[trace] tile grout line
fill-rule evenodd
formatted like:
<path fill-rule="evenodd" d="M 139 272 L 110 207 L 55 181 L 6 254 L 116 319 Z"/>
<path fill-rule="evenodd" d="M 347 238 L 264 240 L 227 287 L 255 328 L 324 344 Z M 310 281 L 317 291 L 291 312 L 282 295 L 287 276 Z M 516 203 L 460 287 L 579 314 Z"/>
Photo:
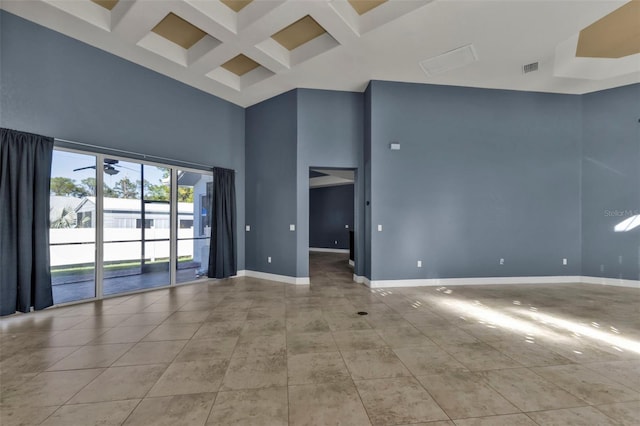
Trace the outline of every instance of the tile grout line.
<path fill-rule="evenodd" d="M 396 353 L 393 347 L 389 347 L 390 350 L 403 366 L 411 375 L 411 376 L 418 384 L 427 393 L 442 412 L 446 415 L 448 420 L 453 422 L 453 420 L 444 408 L 440 405 L 436 399 L 422 383 L 414 373 L 408 367 Z M 409 322 L 410 325 L 415 328 L 415 326 L 404 318 L 400 313 L 395 310 L 393 311 L 401 315 L 405 321 Z M 419 330 L 420 333 L 430 341 L 432 341 L 431 339 Z M 384 302 L 383 303 L 387 306 L 392 309 L 393 308 Z M 385 339 L 381 337 L 383 340 Z"/>

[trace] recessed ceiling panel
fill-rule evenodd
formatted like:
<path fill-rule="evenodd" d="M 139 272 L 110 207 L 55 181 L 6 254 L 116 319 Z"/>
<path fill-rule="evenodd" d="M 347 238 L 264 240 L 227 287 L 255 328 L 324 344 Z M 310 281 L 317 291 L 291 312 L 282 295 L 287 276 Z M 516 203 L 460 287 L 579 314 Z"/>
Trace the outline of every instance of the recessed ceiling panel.
<path fill-rule="evenodd" d="M 432 76 L 440 74 L 466 66 L 478 60 L 477 54 L 473 45 L 466 45 L 425 60 L 420 62 L 420 65 L 427 75 Z"/>
<path fill-rule="evenodd" d="M 483 1 L 461 1 L 403 0 L 254 0 L 240 10 L 242 0 L 119 0 L 0 0 L 2 10 L 83 42 L 243 107 L 249 106 L 297 87 L 346 91 L 364 91 L 370 79 L 497 89 L 579 94 L 639 83 L 640 63 L 635 49 L 615 50 L 624 46 L 640 44 L 632 35 L 638 21 L 637 0 L 568 1 Z M 472 41 L 483 59 L 464 68 L 443 72 L 457 63 L 437 60 L 423 63 L 430 75 L 426 77 L 418 63 L 428 57 Z M 161 25 L 150 31 L 171 12 L 180 17 L 168 16 L 194 30 L 195 36 L 184 41 L 165 32 Z M 242 53 L 261 65 L 239 77 L 245 69 L 228 70 L 220 65 Z M 318 30 L 290 43 L 284 41 L 297 25 L 281 30 L 304 17 Z M 523 78 L 521 65 L 540 60 L 540 70 Z M 590 32 L 617 16 L 620 21 L 589 40 Z M 593 47 L 612 37 L 604 53 Z M 469 25 L 451 25 L 462 21 Z M 469 61 L 473 55 L 461 55 Z"/>
<path fill-rule="evenodd" d="M 239 12 L 254 0 L 220 0 L 221 2 L 236 12 Z"/>
<path fill-rule="evenodd" d="M 351 5 L 356 12 L 360 15 L 362 15 L 375 8 L 386 2 L 388 0 L 348 0 Z"/>
<path fill-rule="evenodd" d="M 290 51 L 291 51 L 327 32 L 323 27 L 314 20 L 311 16 L 307 15 L 299 20 L 276 33 L 272 35 L 272 38 L 281 45 Z"/>
<path fill-rule="evenodd" d="M 115 7 L 119 0 L 90 0 L 106 9 L 111 10 Z"/>
<path fill-rule="evenodd" d="M 640 53 L 640 0 L 633 0 L 580 31 L 576 53 L 576 57 L 605 58 L 619 58 Z"/>
<path fill-rule="evenodd" d="M 186 49 L 190 48 L 199 41 L 206 36 L 206 33 L 197 27 L 176 15 L 170 12 L 167 16 L 152 29 L 153 32 Z"/>
<path fill-rule="evenodd" d="M 222 67 L 238 76 L 242 76 L 260 66 L 258 63 L 244 55 L 240 54 L 223 64 Z"/>

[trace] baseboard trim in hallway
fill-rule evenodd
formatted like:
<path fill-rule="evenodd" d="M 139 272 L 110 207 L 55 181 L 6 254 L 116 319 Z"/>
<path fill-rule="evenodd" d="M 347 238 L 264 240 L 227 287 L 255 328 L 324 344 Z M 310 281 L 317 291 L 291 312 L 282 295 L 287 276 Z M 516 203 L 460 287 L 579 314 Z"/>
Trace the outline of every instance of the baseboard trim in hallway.
<path fill-rule="evenodd" d="M 469 278 L 416 279 L 394 280 L 371 280 L 363 276 L 354 275 L 353 276 L 354 281 L 365 285 L 370 288 L 389 288 L 406 287 L 439 286 L 478 285 L 519 284 L 550 284 L 573 283 L 595 284 L 612 286 L 640 288 L 640 281 L 636 280 L 630 280 L 606 278 L 581 276 L 539 276 L 517 277 L 493 277 Z"/>
<path fill-rule="evenodd" d="M 266 280 L 282 282 L 290 284 L 301 285 L 310 285 L 310 277 L 296 277 L 274 274 L 256 271 L 250 270 L 242 270 L 237 272 L 238 277 L 244 276 Z"/>
<path fill-rule="evenodd" d="M 310 247 L 309 250 L 311 252 L 319 252 L 338 253 L 349 253 L 349 249 L 342 249 L 324 248 L 320 248 Z"/>

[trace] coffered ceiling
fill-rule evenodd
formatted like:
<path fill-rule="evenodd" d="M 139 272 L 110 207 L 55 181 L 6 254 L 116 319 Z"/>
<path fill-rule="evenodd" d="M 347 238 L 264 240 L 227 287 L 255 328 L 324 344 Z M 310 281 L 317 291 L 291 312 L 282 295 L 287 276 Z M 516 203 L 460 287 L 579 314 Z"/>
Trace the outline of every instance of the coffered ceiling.
<path fill-rule="evenodd" d="M 580 94 L 640 81 L 640 1 L 590 0 L 182 0 L 0 0 L 3 9 L 242 106 L 248 106 L 296 87 L 360 91 L 373 79 L 492 88 Z M 538 71 L 523 73 L 523 66 L 536 62 Z"/>

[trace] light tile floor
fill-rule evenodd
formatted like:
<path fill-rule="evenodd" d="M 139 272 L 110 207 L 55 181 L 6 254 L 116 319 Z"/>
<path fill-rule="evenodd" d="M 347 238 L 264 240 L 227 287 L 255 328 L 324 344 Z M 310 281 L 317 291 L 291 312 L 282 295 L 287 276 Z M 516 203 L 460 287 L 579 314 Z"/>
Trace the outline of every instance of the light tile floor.
<path fill-rule="evenodd" d="M 369 289 L 352 282 L 345 256 L 315 252 L 311 258 L 312 286 L 298 286 L 247 278 L 200 283 L 0 319 L 0 425 L 266 425 L 509 425 L 640 425 L 640 292 L 636 289 L 582 285 L 507 285 L 441 288 Z"/>

